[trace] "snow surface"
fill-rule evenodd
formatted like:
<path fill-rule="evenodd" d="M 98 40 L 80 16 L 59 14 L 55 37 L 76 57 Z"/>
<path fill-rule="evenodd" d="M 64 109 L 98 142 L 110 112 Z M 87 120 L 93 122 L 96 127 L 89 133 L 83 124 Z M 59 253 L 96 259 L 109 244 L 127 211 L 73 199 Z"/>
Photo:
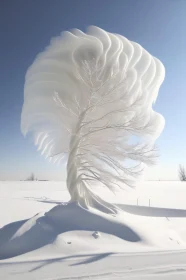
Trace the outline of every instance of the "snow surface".
<path fill-rule="evenodd" d="M 0 182 L 0 279 L 48 279 L 52 280 L 73 279 L 160 279 L 186 279 L 186 266 L 185 262 L 186 252 L 186 184 L 182 182 L 140 182 L 135 191 L 113 194 L 104 189 L 101 193 L 102 197 L 117 204 L 123 210 L 116 216 L 107 215 L 95 210 L 87 211 L 74 204 L 67 204 L 69 197 L 65 184 L 61 182 Z M 148 207 L 150 201 L 151 207 Z"/>

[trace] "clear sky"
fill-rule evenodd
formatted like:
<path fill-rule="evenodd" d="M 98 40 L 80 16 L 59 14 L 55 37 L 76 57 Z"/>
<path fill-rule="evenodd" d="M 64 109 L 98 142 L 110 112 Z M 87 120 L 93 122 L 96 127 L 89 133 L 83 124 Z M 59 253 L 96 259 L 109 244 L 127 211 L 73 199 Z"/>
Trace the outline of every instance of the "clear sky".
<path fill-rule="evenodd" d="M 107 31 L 120 34 L 140 44 L 152 54 L 162 61 L 166 69 L 166 78 L 160 90 L 158 99 L 155 105 L 155 110 L 159 112 L 165 117 L 166 123 L 165 129 L 157 142 L 161 155 L 157 166 L 147 170 L 145 179 L 177 180 L 177 171 L 179 163 L 186 165 L 186 0 L 34 0 L 0 0 L 0 7 L 0 124 L 0 180 L 5 180 L 25 179 L 33 171 L 38 178 L 59 180 L 64 178 L 65 172 L 63 166 L 57 166 L 47 162 L 37 151 L 33 144 L 22 136 L 20 129 L 20 118 L 23 101 L 23 95 L 24 79 L 26 71 L 33 61 L 36 55 L 48 45 L 51 38 L 59 35 L 62 31 L 77 28 L 85 31 L 87 26 L 95 25 Z"/>

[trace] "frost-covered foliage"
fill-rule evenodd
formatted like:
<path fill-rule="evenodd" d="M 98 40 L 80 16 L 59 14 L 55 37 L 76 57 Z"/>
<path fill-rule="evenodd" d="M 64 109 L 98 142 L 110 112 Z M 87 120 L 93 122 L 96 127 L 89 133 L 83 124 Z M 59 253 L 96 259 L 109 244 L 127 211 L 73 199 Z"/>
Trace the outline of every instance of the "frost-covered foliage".
<path fill-rule="evenodd" d="M 109 208 L 111 207 L 90 190 L 96 182 L 113 190 L 117 187 L 132 186 L 133 179 L 140 174 L 143 168 L 142 163 L 152 164 L 155 156 L 153 148 L 154 142 L 161 132 L 164 126 L 164 118 L 152 109 L 152 105 L 156 100 L 160 86 L 164 78 L 164 68 L 161 62 L 152 56 L 138 44 L 130 41 L 122 36 L 106 32 L 96 27 L 89 27 L 86 34 L 77 29 L 70 32 L 65 32 L 60 36 L 52 40 L 50 46 L 38 56 L 27 72 L 24 93 L 24 103 L 21 124 L 22 132 L 26 135 L 29 131 L 34 137 L 35 143 L 44 155 L 56 162 L 67 161 L 67 186 L 72 199 L 85 207 L 93 206 L 99 208 L 103 206 L 102 210 Z"/>

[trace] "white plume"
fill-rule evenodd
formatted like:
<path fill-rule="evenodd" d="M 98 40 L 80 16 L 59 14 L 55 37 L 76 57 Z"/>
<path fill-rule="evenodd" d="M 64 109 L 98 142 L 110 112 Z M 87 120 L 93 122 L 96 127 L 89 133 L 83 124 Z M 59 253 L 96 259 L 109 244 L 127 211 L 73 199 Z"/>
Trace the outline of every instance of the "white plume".
<path fill-rule="evenodd" d="M 21 128 L 24 135 L 29 132 L 33 135 L 35 142 L 42 154 L 56 162 L 67 160 L 67 185 L 72 199 L 87 207 L 101 205 L 110 208 L 107 204 L 92 192 L 91 188 L 96 181 L 112 190 L 117 186 L 132 186 L 132 181 L 142 170 L 141 163 L 152 164 L 154 157 L 153 144 L 161 132 L 164 126 L 164 118 L 152 109 L 152 105 L 156 100 L 160 86 L 164 79 L 165 72 L 162 63 L 151 55 L 138 44 L 130 41 L 120 35 L 108 33 L 98 27 L 89 27 L 86 34 L 76 29 L 70 32 L 65 32 L 60 36 L 52 40 L 50 45 L 43 53 L 39 54 L 27 72 L 24 91 L 24 103 L 21 120 Z M 134 138 L 139 140 L 135 143 L 132 142 Z M 135 165 L 128 164 L 132 161 Z"/>

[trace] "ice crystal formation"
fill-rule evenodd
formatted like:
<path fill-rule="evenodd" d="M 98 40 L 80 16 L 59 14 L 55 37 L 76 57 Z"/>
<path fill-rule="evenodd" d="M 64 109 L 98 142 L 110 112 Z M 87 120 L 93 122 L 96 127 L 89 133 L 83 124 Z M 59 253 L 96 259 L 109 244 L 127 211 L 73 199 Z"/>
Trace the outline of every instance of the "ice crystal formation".
<path fill-rule="evenodd" d="M 56 162 L 65 161 L 67 166 L 67 187 L 71 196 L 71 200 L 86 208 L 94 207 L 108 213 L 115 212 L 115 207 L 107 203 L 92 191 L 95 184 L 114 190 L 118 187 L 132 186 L 132 183 L 141 172 L 143 164 L 151 164 L 154 159 L 154 153 L 153 146 L 155 141 L 160 134 L 164 126 L 164 119 L 160 114 L 154 111 L 152 107 L 157 97 L 160 86 L 164 78 L 164 68 L 161 62 L 150 54 L 138 44 L 127 39 L 120 35 L 107 32 L 97 27 L 89 27 L 86 34 L 76 29 L 69 32 L 64 32 L 58 37 L 52 40 L 49 46 L 40 54 L 36 58 L 34 62 L 27 71 L 24 92 L 24 102 L 21 121 L 21 128 L 24 135 L 30 133 L 42 154 Z"/>

